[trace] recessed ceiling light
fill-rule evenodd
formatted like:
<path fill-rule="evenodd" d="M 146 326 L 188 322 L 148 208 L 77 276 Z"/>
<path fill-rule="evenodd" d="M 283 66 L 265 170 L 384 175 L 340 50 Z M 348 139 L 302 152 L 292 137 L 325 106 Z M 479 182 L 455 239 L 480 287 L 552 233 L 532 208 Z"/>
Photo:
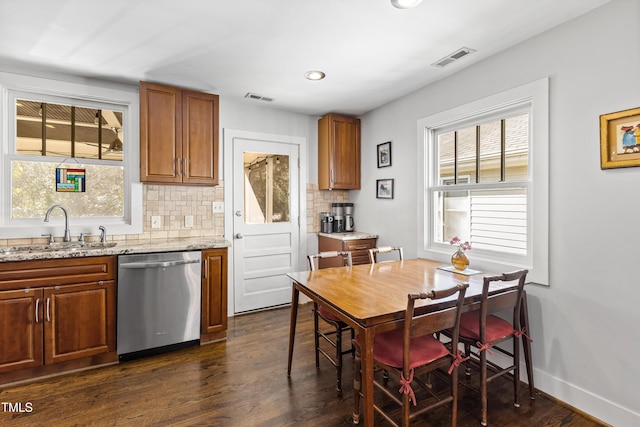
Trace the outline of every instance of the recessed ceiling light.
<path fill-rule="evenodd" d="M 326 75 L 325 74 L 324 72 L 316 70 L 311 70 L 313 71 L 309 71 L 304 74 L 305 78 L 316 81 L 324 79 Z"/>
<path fill-rule="evenodd" d="M 402 9 L 406 9 L 415 7 L 420 4 L 423 0 L 391 0 L 392 5 L 397 8 Z"/>

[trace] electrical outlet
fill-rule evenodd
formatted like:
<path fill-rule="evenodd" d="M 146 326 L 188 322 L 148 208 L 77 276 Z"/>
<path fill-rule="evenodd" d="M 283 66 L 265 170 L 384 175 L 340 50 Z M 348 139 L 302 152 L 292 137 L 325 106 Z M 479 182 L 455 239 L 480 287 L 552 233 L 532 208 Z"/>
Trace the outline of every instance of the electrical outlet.
<path fill-rule="evenodd" d="M 212 202 L 212 212 L 215 213 L 224 213 L 224 202 Z"/>
<path fill-rule="evenodd" d="M 194 219 L 193 215 L 185 215 L 185 227 L 188 228 L 193 227 L 194 223 L 193 224 Z"/>
<path fill-rule="evenodd" d="M 160 228 L 161 226 L 161 216 L 152 216 L 151 219 L 151 228 Z"/>

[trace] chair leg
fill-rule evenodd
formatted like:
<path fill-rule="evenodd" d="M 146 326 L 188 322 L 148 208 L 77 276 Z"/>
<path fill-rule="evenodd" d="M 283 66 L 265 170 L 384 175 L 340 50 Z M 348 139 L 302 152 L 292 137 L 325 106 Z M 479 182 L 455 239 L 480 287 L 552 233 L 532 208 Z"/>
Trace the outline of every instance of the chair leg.
<path fill-rule="evenodd" d="M 451 402 L 452 408 L 452 427 L 457 427 L 457 419 L 458 401 L 457 403 L 458 395 L 458 383 L 459 379 L 458 374 L 458 367 L 455 367 L 452 372 L 451 377 L 451 388 L 452 404 Z M 428 374 L 431 375 L 431 372 Z"/>
<path fill-rule="evenodd" d="M 319 325 L 318 312 L 317 314 L 318 307 L 317 303 L 314 303 L 313 311 L 314 313 L 314 336 L 315 354 L 315 358 L 316 368 L 319 369 Z"/>
<path fill-rule="evenodd" d="M 513 339 L 513 350 L 514 366 L 514 370 L 513 374 L 514 376 L 514 407 L 520 407 L 519 400 L 520 378 L 520 345 L 518 337 L 514 336 Z"/>
<path fill-rule="evenodd" d="M 336 325 L 336 360 L 337 382 L 337 390 L 340 394 L 342 392 L 341 385 L 342 363 L 342 335 L 343 331 L 340 325 Z"/>
<path fill-rule="evenodd" d="M 354 381 L 353 385 L 354 391 L 354 405 L 352 418 L 353 424 L 359 424 L 360 416 L 360 403 L 361 381 L 361 358 L 359 348 L 355 345 L 354 372 Z"/>
<path fill-rule="evenodd" d="M 480 370 L 481 374 L 480 381 L 482 411 L 481 420 L 481 426 L 487 426 L 487 405 L 488 407 L 487 398 L 487 361 L 486 350 L 480 352 Z"/>
<path fill-rule="evenodd" d="M 410 395 L 408 394 L 403 393 L 402 396 L 402 427 L 409 427 L 410 419 L 410 407 L 411 403 L 410 399 Z M 402 372 L 401 375 L 405 375 Z"/>

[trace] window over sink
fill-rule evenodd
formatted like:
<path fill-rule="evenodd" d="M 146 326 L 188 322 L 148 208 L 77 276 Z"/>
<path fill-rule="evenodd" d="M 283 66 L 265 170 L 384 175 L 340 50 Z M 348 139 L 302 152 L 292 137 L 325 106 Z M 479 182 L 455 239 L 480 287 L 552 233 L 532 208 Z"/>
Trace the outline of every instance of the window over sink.
<path fill-rule="evenodd" d="M 71 219 L 72 234 L 97 232 L 98 225 L 106 226 L 110 234 L 142 233 L 142 187 L 139 183 L 138 155 L 138 99 L 136 90 L 113 89 L 25 76 L 0 73 L 0 88 L 5 102 L 1 107 L 3 122 L 6 126 L 2 133 L 2 149 L 0 167 L 2 173 L 0 238 L 36 238 L 57 226 L 56 222 L 43 224 L 44 214 L 50 206 L 57 204 L 64 206 Z M 85 192 L 56 191 L 56 168 L 85 170 Z"/>

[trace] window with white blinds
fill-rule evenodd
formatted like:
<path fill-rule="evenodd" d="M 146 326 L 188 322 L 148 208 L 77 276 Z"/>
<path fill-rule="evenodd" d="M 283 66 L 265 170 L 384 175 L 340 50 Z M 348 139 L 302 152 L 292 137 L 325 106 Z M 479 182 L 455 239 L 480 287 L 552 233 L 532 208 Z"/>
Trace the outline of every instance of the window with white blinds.
<path fill-rule="evenodd" d="M 433 169 L 437 174 L 435 181 L 438 185 L 430 186 L 429 191 L 434 199 L 433 232 L 435 242 L 442 243 L 448 242 L 455 236 L 472 243 L 474 248 L 520 255 L 527 255 L 527 206 L 529 131 L 529 113 L 526 108 L 507 112 L 503 116 L 481 119 L 475 124 L 466 123 L 461 127 L 435 130 L 434 164 Z"/>
<path fill-rule="evenodd" d="M 419 256 L 448 262 L 453 251 L 449 243 L 454 236 L 471 243 L 471 267 L 493 271 L 508 271 L 525 267 L 530 271 L 529 280 L 548 285 L 548 154 L 549 150 L 548 129 L 548 78 L 538 81 L 423 118 L 417 122 L 420 134 L 418 153 L 425 161 L 419 177 L 424 183 L 424 189 L 419 195 L 419 217 L 424 219 L 419 225 Z"/>

